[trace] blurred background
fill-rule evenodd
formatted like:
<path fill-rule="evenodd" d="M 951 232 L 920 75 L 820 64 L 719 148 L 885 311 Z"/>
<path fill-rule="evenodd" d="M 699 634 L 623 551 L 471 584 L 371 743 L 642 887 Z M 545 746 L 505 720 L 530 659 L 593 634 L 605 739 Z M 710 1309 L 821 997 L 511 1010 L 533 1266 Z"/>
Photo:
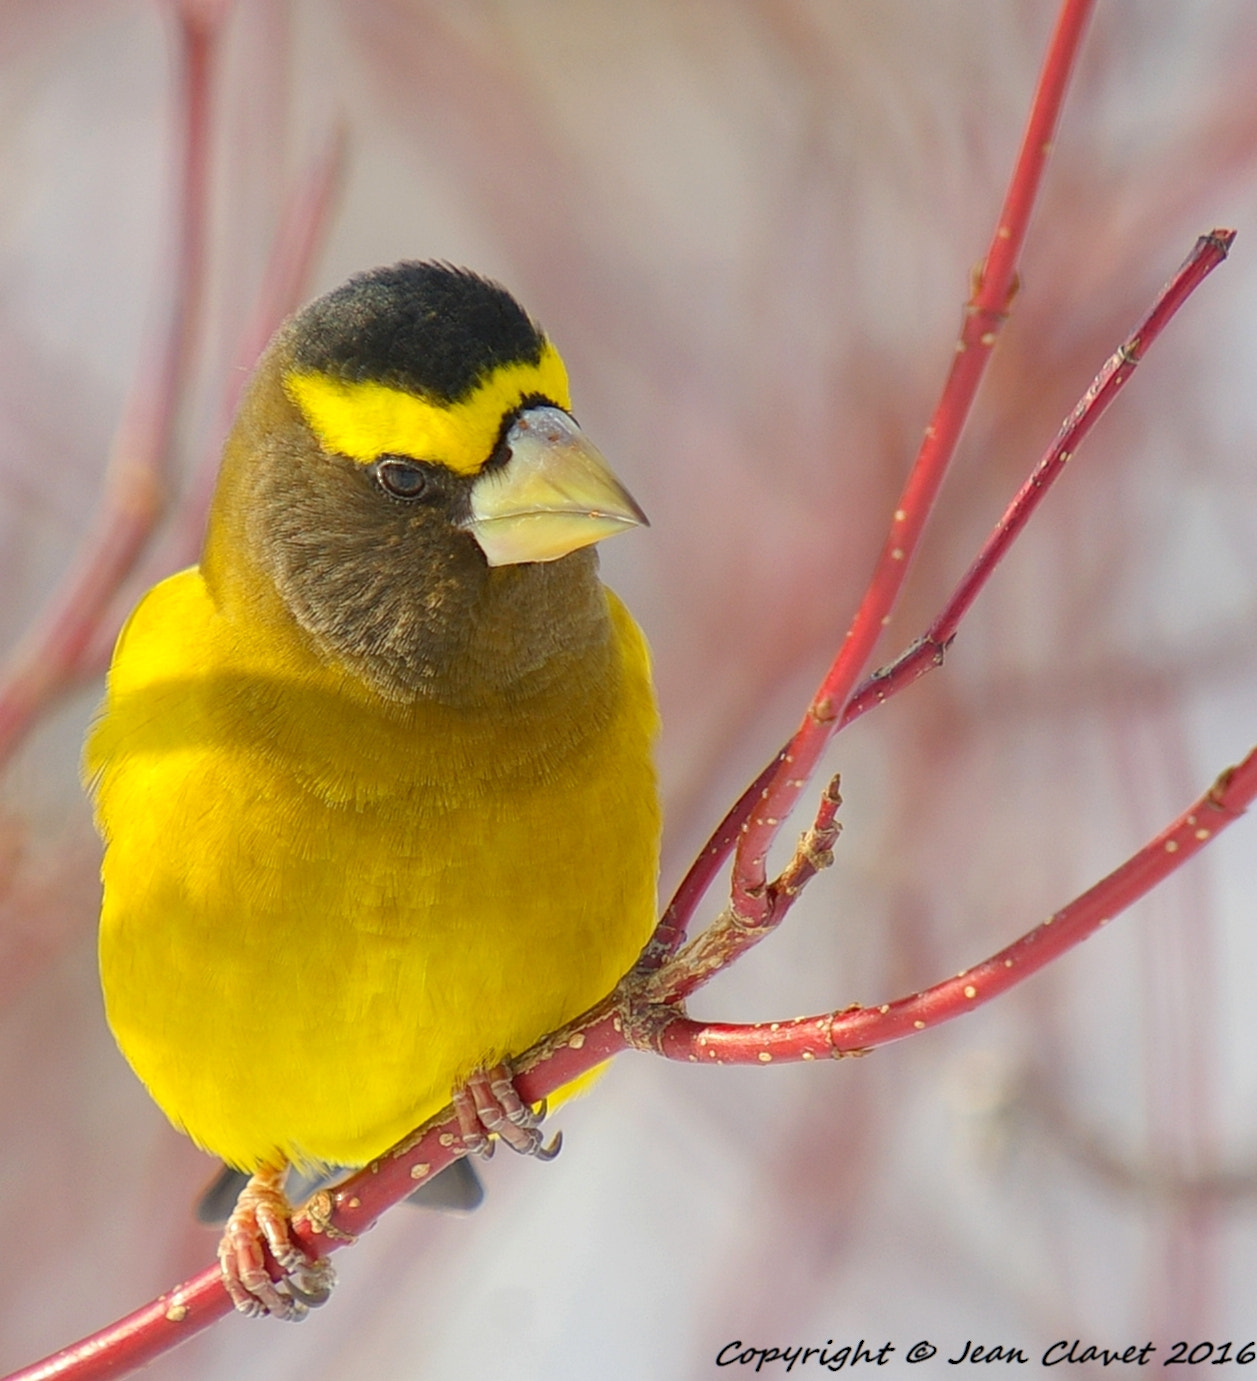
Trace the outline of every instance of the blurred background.
<path fill-rule="evenodd" d="M 651 515 L 653 528 L 604 547 L 604 570 L 650 635 L 664 711 L 665 894 L 730 801 L 790 732 L 846 626 L 949 360 L 972 269 L 985 249 L 1055 12 L 1051 0 L 640 0 L 620 7 L 588 0 L 204 0 L 5 0 L 0 6 L 0 646 L 15 647 L 73 561 L 103 503 L 106 462 L 135 385 L 162 353 L 180 225 L 181 24 L 198 34 L 209 102 L 199 126 L 208 160 L 204 290 L 188 324 L 165 519 L 122 600 L 194 556 L 199 503 L 259 322 L 360 269 L 406 257 L 442 257 L 495 275 L 521 298 L 565 352 L 580 420 Z M 825 1065 L 701 1071 L 629 1053 L 587 1098 L 562 1110 L 565 1152 L 547 1167 L 500 1155 L 486 1168 L 487 1202 L 465 1220 L 399 1208 L 338 1262 L 338 1295 L 299 1328 L 232 1318 L 151 1369 L 153 1378 L 685 1378 L 713 1375 L 721 1347 L 934 1341 L 950 1357 L 969 1339 L 1041 1353 L 1050 1343 L 1246 1342 L 1257 1334 L 1257 834 L 1242 821 L 1196 863 L 1052 969 L 962 1021 L 866 1057 Z M 1023 288 L 881 661 L 923 629 L 1073 402 L 1203 231 L 1238 226 L 1234 255 L 1191 302 L 1082 451 L 934 675 L 839 738 L 830 756 L 846 797 L 837 861 L 775 936 L 700 996 L 697 1015 L 753 1021 L 891 999 L 976 963 L 1123 860 L 1250 747 L 1257 720 L 1257 10 L 1242 0 L 1105 0 L 1092 27 L 1023 261 Z M 113 1047 L 94 975 L 98 848 L 77 780 L 78 747 L 102 685 L 90 676 L 35 716 L 0 780 L 0 1370 L 20 1366 L 105 1324 L 210 1262 L 215 1241 L 189 1208 L 213 1164 L 168 1127 Z"/>

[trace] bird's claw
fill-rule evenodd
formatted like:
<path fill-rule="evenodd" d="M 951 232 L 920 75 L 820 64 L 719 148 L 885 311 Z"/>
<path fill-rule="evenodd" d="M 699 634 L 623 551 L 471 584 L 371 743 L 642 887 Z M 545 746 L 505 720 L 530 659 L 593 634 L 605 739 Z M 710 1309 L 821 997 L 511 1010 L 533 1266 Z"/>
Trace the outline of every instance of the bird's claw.
<path fill-rule="evenodd" d="M 546 1161 L 553 1160 L 561 1148 L 563 1134 L 559 1133 L 545 1146 L 539 1127 L 546 1115 L 547 1105 L 544 1099 L 536 1109 L 523 1102 L 515 1088 L 510 1072 L 505 1065 L 499 1064 L 491 1069 L 475 1071 L 464 1086 L 455 1092 L 453 1100 L 459 1123 L 461 1139 L 466 1152 L 488 1160 L 492 1156 L 496 1137 L 518 1153 Z"/>
<path fill-rule="evenodd" d="M 328 1261 L 310 1256 L 291 1238 L 292 1207 L 282 1189 L 284 1168 L 265 1167 L 253 1175 L 241 1193 L 224 1230 L 218 1253 L 223 1283 L 237 1311 L 250 1316 L 265 1314 L 295 1322 L 305 1317 L 309 1309 L 325 1303 L 335 1281 L 334 1270 Z M 267 1251 L 281 1271 L 281 1278 L 273 1281 L 266 1260 Z"/>

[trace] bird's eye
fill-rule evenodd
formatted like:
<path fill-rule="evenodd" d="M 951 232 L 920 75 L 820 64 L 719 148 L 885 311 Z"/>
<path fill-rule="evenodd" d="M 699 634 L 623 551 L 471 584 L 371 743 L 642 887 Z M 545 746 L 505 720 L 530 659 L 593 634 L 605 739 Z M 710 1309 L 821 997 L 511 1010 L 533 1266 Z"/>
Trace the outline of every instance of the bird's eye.
<path fill-rule="evenodd" d="M 429 481 L 422 468 L 412 461 L 395 457 L 385 457 L 376 463 L 376 473 L 379 483 L 385 491 L 394 497 L 411 500 L 424 496 L 429 486 Z"/>

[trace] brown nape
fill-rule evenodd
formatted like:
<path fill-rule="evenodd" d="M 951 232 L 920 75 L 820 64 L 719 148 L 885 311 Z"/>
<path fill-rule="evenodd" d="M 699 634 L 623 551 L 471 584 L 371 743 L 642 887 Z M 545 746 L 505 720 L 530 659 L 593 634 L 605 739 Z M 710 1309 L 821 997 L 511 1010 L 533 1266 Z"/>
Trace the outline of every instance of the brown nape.
<path fill-rule="evenodd" d="M 432 496 L 414 503 L 399 502 L 382 491 L 370 468 L 322 450 L 278 382 L 289 356 L 281 339 L 258 369 L 227 445 L 223 469 L 236 477 L 219 487 L 202 567 L 216 600 L 271 598 L 269 586 L 323 659 L 344 665 L 387 699 L 401 703 L 424 699 L 466 708 L 492 706 L 543 692 L 573 674 L 596 681 L 607 673 L 611 651 L 609 618 L 592 547 L 555 561 L 490 568 L 474 539 L 456 524 L 466 514 L 471 478 L 438 469 Z"/>

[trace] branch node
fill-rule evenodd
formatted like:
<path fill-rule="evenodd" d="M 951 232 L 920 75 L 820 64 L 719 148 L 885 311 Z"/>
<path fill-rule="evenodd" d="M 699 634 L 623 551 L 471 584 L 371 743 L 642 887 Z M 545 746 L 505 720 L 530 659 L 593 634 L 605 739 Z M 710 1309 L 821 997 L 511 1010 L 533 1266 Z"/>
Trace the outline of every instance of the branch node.
<path fill-rule="evenodd" d="M 337 1227 L 333 1221 L 333 1214 L 336 1206 L 332 1193 L 325 1189 L 314 1194 L 301 1209 L 301 1215 L 309 1224 L 311 1230 L 315 1235 L 322 1234 L 330 1239 L 351 1243 L 357 1240 L 354 1234 L 348 1233 Z"/>
<path fill-rule="evenodd" d="M 970 296 L 965 309 L 968 316 L 985 315 L 1002 324 L 1009 318 L 1014 303 L 1021 290 L 1021 280 L 1019 272 L 1013 273 L 1001 308 L 997 311 L 980 303 L 979 298 L 985 285 L 986 260 L 972 267 L 970 279 Z"/>
<path fill-rule="evenodd" d="M 1219 775 L 1211 786 L 1206 796 L 1207 804 L 1212 807 L 1230 815 L 1238 814 L 1229 803 L 1228 799 L 1233 779 L 1238 769 L 1234 766 L 1227 768 Z"/>
<path fill-rule="evenodd" d="M 832 722 L 837 716 L 832 698 L 827 695 L 813 702 L 809 707 L 808 713 L 811 718 L 817 722 L 823 724 Z"/>
<path fill-rule="evenodd" d="M 661 1002 L 634 1000 L 637 996 L 629 985 L 621 984 L 618 994 L 622 1033 L 628 1046 L 645 1053 L 663 1054 L 663 1032 L 676 1018 L 686 1016 L 682 1002 Z"/>
<path fill-rule="evenodd" d="M 831 1047 L 831 1058 L 835 1060 L 850 1058 L 861 1058 L 873 1053 L 874 1047 L 861 1047 L 846 1049 Z"/>

